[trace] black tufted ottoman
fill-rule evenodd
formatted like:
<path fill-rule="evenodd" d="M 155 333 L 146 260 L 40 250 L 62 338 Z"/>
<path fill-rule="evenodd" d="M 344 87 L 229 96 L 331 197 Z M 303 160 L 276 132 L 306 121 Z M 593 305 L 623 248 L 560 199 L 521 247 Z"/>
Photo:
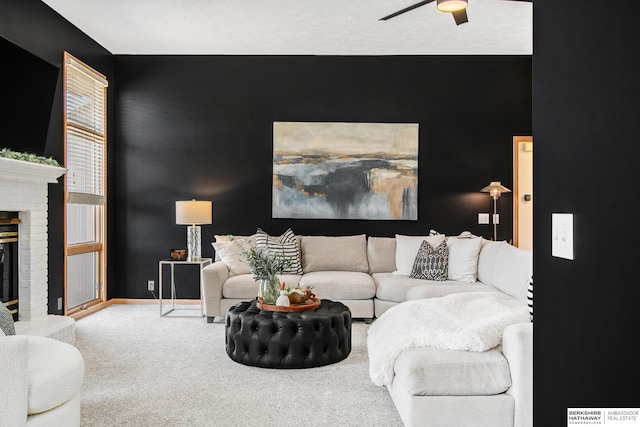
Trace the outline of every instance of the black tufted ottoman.
<path fill-rule="evenodd" d="M 321 300 L 321 305 L 317 309 L 299 312 L 275 312 L 258 309 L 255 301 L 239 303 L 229 309 L 226 315 L 226 352 L 232 360 L 247 365 L 268 368 L 310 368 L 334 363 L 345 359 L 351 351 L 351 313 L 348 307 L 339 302 L 328 300 Z"/>

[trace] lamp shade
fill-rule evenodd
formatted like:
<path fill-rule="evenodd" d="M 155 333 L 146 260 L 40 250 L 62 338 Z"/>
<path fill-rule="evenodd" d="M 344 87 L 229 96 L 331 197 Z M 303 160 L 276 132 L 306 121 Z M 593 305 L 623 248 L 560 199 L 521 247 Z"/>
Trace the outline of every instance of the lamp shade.
<path fill-rule="evenodd" d="M 467 0 L 437 0 L 437 7 L 439 11 L 446 12 L 454 12 L 466 9 L 467 5 Z"/>
<path fill-rule="evenodd" d="M 212 201 L 198 201 L 194 199 L 189 201 L 176 201 L 176 224 L 187 225 L 212 224 Z"/>
<path fill-rule="evenodd" d="M 502 193 L 510 192 L 512 191 L 502 185 L 500 181 L 492 181 L 489 185 L 480 190 L 482 192 L 486 192 L 490 193 L 491 196 L 497 199 L 500 195 Z"/>

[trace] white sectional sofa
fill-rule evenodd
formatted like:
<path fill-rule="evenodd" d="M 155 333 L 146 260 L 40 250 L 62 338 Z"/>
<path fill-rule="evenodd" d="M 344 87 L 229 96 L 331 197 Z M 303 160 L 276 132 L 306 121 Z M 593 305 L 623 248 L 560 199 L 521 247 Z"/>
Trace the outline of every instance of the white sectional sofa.
<path fill-rule="evenodd" d="M 455 293 L 485 291 L 516 304 L 527 305 L 527 288 L 532 275 L 532 253 L 514 247 L 505 242 L 494 242 L 464 234 L 445 238 L 449 251 L 449 268 L 447 280 L 439 281 L 414 278 L 406 273 L 415 257 L 416 242 L 435 237 L 423 236 L 368 237 L 364 235 L 332 237 L 326 236 L 298 236 L 303 274 L 282 275 L 287 286 L 311 286 L 323 298 L 340 301 L 349 307 L 354 318 L 379 318 L 390 308 L 407 301 L 445 296 Z M 387 387 L 405 426 L 456 426 L 527 427 L 533 425 L 533 323 L 510 324 L 504 331 L 501 345 L 483 352 L 447 350 L 429 347 L 410 348 L 402 351 L 395 360 L 393 379 Z M 215 262 L 202 271 L 203 294 L 208 320 L 213 321 L 214 316 L 224 316 L 229 307 L 239 302 L 256 298 L 258 284 L 252 279 L 250 271 L 233 252 L 233 246 L 221 236 Z M 255 241 L 255 237 L 247 237 L 248 241 Z"/>
<path fill-rule="evenodd" d="M 404 249 L 408 240 L 422 238 L 422 236 L 368 237 L 363 234 L 350 236 L 298 236 L 303 274 L 286 274 L 280 277 L 290 288 L 311 286 L 323 298 L 340 301 L 349 307 L 354 318 L 370 319 L 381 316 L 387 309 L 405 300 L 440 296 L 460 292 L 485 291 L 495 292 L 500 298 L 526 300 L 527 285 L 531 272 L 531 253 L 514 247 L 504 242 L 493 242 L 480 238 L 459 240 L 465 244 L 476 240 L 477 251 L 471 250 L 455 253 L 451 245 L 450 263 L 459 265 L 458 274 L 445 281 L 437 281 L 418 279 L 397 273 L 397 263 L 406 263 L 403 257 L 413 258 Z M 202 276 L 203 295 L 206 313 L 209 323 L 217 316 L 224 316 L 228 308 L 239 302 L 255 299 L 259 285 L 253 279 L 248 265 L 242 261 L 236 240 L 255 245 L 255 235 L 237 237 L 233 241 L 227 236 L 216 236 L 216 261 L 203 269 Z M 453 236 L 446 239 L 452 242 L 459 237 Z"/>

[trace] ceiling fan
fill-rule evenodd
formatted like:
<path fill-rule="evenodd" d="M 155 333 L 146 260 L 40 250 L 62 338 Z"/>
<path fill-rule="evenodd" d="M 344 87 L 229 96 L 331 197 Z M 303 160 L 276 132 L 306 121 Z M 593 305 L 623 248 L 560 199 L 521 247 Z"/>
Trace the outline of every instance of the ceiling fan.
<path fill-rule="evenodd" d="M 460 25 L 468 22 L 466 10 L 468 0 L 437 0 L 437 7 L 439 11 L 451 13 L 457 25 Z M 427 4 L 431 3 L 436 0 L 424 0 L 426 1 L 421 1 L 408 7 L 393 13 L 380 19 L 380 21 L 385 21 L 410 11 Z M 507 0 L 510 1 L 533 1 L 531 0 Z"/>

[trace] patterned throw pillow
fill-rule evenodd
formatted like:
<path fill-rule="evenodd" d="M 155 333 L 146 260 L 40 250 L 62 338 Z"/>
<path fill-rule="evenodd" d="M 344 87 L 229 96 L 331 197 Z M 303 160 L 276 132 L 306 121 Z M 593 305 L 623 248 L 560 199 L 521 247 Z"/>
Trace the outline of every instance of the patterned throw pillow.
<path fill-rule="evenodd" d="M 427 241 L 423 241 L 418 251 L 412 270 L 410 277 L 414 278 L 439 281 L 445 281 L 448 277 L 448 260 L 449 250 L 446 241 L 444 241 L 434 248 Z"/>
<path fill-rule="evenodd" d="M 533 276 L 532 276 L 528 285 L 527 294 L 527 301 L 530 313 L 531 322 L 533 322 Z"/>
<path fill-rule="evenodd" d="M 2 330 L 5 335 L 15 335 L 15 330 L 13 317 L 11 313 L 4 303 L 0 302 L 0 330 Z"/>
<path fill-rule="evenodd" d="M 298 240 L 293 232 L 290 228 L 278 237 L 272 237 L 259 228 L 256 233 L 256 246 L 259 248 L 268 248 L 270 252 L 274 252 L 283 257 L 291 260 L 291 266 L 283 273 L 290 274 L 302 274 L 303 272 L 301 265 L 300 254 L 300 250 Z"/>

